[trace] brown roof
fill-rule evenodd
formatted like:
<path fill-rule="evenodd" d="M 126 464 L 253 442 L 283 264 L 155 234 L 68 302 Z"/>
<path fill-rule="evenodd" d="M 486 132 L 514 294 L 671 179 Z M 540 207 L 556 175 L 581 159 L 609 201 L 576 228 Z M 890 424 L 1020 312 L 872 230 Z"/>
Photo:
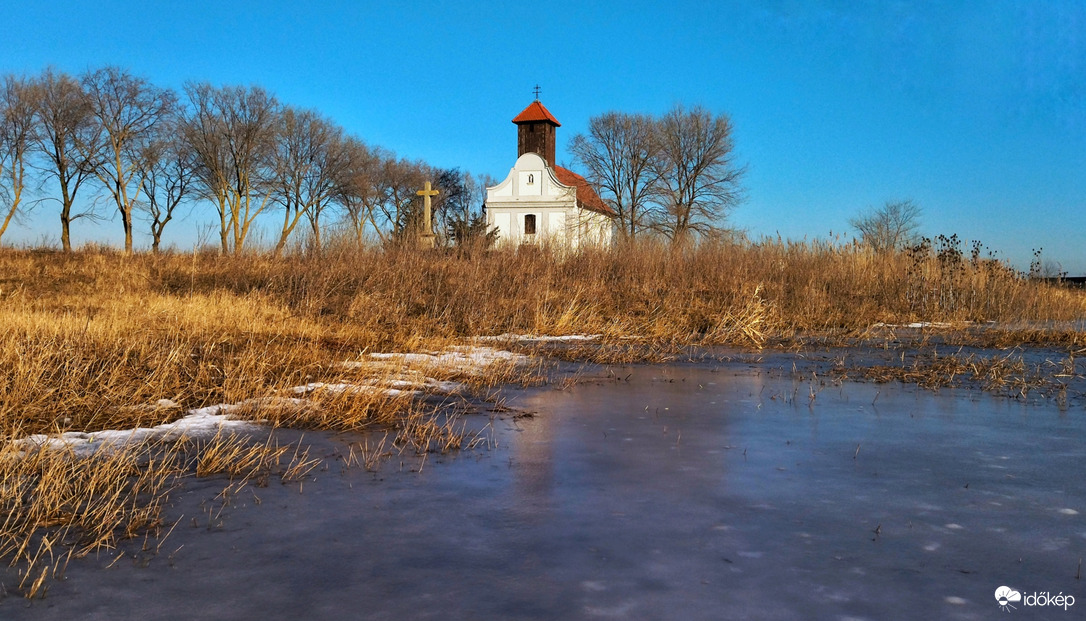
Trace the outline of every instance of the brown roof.
<path fill-rule="evenodd" d="M 539 100 L 535 100 L 511 121 L 516 124 L 542 121 L 546 121 L 558 126 L 562 126 L 555 117 L 543 106 Z"/>
<path fill-rule="evenodd" d="M 597 194 L 584 177 L 574 172 L 559 166 L 554 166 L 554 171 L 558 179 L 562 184 L 575 187 L 577 202 L 584 208 L 613 217 L 617 215 Z"/>

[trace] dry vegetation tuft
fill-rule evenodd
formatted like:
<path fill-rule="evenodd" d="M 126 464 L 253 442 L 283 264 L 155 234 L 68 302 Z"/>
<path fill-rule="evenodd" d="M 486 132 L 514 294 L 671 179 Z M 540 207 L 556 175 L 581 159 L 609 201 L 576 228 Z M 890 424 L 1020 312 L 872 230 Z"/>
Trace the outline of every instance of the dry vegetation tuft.
<path fill-rule="evenodd" d="M 1046 397 L 1056 397 L 1061 407 L 1066 405 L 1068 387 L 1074 382 L 1083 378 L 1078 362 L 1083 350 L 1069 351 L 1064 356 L 1032 363 L 1020 352 L 1012 351 L 993 354 L 972 352 L 941 353 L 933 349 L 918 351 L 907 357 L 903 351 L 900 364 L 836 369 L 832 372 L 840 378 L 866 379 L 878 382 L 900 381 L 931 389 L 961 386 L 973 386 L 992 392 L 1018 398 L 1026 398 L 1034 392 Z"/>

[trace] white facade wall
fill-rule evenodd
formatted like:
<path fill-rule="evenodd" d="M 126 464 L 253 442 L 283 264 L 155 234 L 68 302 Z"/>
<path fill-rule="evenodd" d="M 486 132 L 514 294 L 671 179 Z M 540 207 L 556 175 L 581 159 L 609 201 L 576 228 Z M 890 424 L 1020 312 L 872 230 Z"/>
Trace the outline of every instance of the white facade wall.
<path fill-rule="evenodd" d="M 498 227 L 498 246 L 541 245 L 557 245 L 574 248 L 584 245 L 610 245 L 613 225 L 611 219 L 605 215 L 578 207 L 576 201 L 576 188 L 562 184 L 540 156 L 534 153 L 526 153 L 520 157 L 504 181 L 495 186 L 487 188 L 487 228 Z M 535 216 L 535 234 L 526 231 L 526 216 Z"/>

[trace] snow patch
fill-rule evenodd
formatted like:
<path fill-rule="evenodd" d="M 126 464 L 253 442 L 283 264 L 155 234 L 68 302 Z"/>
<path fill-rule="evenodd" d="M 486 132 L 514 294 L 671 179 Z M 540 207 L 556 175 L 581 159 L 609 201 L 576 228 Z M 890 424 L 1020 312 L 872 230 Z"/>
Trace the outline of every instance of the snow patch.
<path fill-rule="evenodd" d="M 195 438 L 212 437 L 221 430 L 250 430 L 257 426 L 253 423 L 230 418 L 231 414 L 243 409 L 301 407 L 305 402 L 299 399 L 266 398 L 249 400 L 236 404 L 225 404 L 192 409 L 176 421 L 147 428 L 140 427 L 127 430 L 105 430 L 94 432 L 68 432 L 57 435 L 37 434 L 12 442 L 16 448 L 25 451 L 41 448 L 70 451 L 78 458 L 92 455 L 99 450 L 113 450 L 154 440 L 177 440 L 183 438 Z"/>
<path fill-rule="evenodd" d="M 954 324 L 943 322 L 915 322 L 903 324 L 890 324 L 879 322 L 872 325 L 871 328 L 886 328 L 897 329 L 906 328 L 919 329 L 924 328 L 947 329 L 954 327 Z M 970 322 L 964 322 L 967 324 Z"/>
<path fill-rule="evenodd" d="M 352 383 L 328 383 L 316 382 L 292 388 L 290 393 L 303 396 L 319 390 L 334 393 L 381 393 L 391 398 L 424 394 L 452 395 L 461 393 L 464 389 L 464 385 L 458 382 L 438 380 L 426 377 L 421 380 L 406 380 L 400 379 L 383 381 L 373 380 L 360 384 Z"/>
<path fill-rule="evenodd" d="M 599 340 L 604 335 L 600 334 L 580 334 L 557 336 L 505 333 L 500 335 L 476 337 L 476 340 L 483 342 L 579 342 Z"/>
<path fill-rule="evenodd" d="M 415 365 L 472 376 L 481 374 L 488 366 L 499 363 L 521 364 L 529 360 L 528 356 L 494 348 L 484 347 L 465 346 L 452 348 L 450 351 L 425 353 L 371 353 L 367 356 L 372 359 L 398 362 L 404 365 Z"/>
<path fill-rule="evenodd" d="M 346 383 L 328 383 L 316 382 L 290 389 L 291 393 L 303 396 L 318 391 L 336 394 L 347 393 L 382 393 L 389 397 L 396 397 L 404 395 L 413 395 L 419 391 L 396 388 Z"/>

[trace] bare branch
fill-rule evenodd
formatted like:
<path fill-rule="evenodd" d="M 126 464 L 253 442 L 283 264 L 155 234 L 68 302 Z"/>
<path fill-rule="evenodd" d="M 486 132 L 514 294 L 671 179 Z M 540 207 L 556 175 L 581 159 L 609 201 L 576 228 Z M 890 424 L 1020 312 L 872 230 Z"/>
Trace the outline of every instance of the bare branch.
<path fill-rule="evenodd" d="M 197 177 L 202 194 L 216 205 L 220 221 L 220 237 L 222 252 L 229 252 L 232 244 L 234 252 L 241 252 L 253 222 L 269 205 L 270 194 L 266 190 L 272 177 L 271 162 L 279 105 L 275 98 L 259 87 L 228 86 L 217 88 L 205 83 L 187 85 L 185 89 L 192 106 L 185 120 L 184 133 L 197 155 Z"/>
<path fill-rule="evenodd" d="M 164 228 L 173 218 L 179 206 L 192 196 L 196 165 L 195 153 L 180 131 L 180 119 L 175 113 L 166 119 L 156 128 L 152 137 L 143 148 L 137 160 L 142 181 L 144 198 L 142 205 L 147 211 L 152 239 L 152 251 L 159 252 Z"/>
<path fill-rule="evenodd" d="M 704 108 L 694 107 L 689 110 L 678 104 L 655 124 L 656 150 L 652 165 L 658 180 L 657 198 L 666 215 L 659 222 L 660 229 L 675 243 L 687 242 L 694 234 L 705 236 L 720 230 L 722 221 L 743 196 L 740 182 L 745 170 L 735 165 L 730 121 L 726 115 L 715 116 Z"/>
<path fill-rule="evenodd" d="M 102 127 L 95 120 L 90 103 L 80 82 L 70 75 L 47 68 L 35 82 L 35 114 L 39 130 L 34 138 L 36 151 L 43 156 L 44 165 L 41 169 L 45 175 L 56 179 L 60 192 L 61 241 L 64 252 L 71 252 L 70 228 L 72 221 L 82 217 L 94 219 L 98 216 L 93 209 L 94 202 L 81 212 L 73 211 L 78 192 L 86 180 L 94 177 L 102 149 Z"/>
<path fill-rule="evenodd" d="M 335 196 L 337 179 L 341 178 L 350 162 L 341 127 L 311 111 L 301 111 L 288 107 L 280 114 L 272 157 L 272 179 L 270 185 L 273 200 L 284 209 L 284 224 L 275 250 L 277 254 L 282 251 L 290 235 L 303 216 L 309 221 L 314 248 L 319 252 L 321 245 L 321 233 L 320 220 L 322 213 L 330 207 Z"/>
<path fill-rule="evenodd" d="M 8 75 L 0 79 L 0 219 L 0 239 L 21 209 L 27 182 L 27 161 L 36 128 L 33 111 L 33 89 L 31 81 L 25 78 Z"/>
<path fill-rule="evenodd" d="M 903 248 L 915 240 L 920 223 L 921 209 L 913 200 L 888 201 L 880 208 L 871 210 L 854 218 L 850 219 L 849 224 L 860 233 L 862 242 L 868 245 L 876 252 L 889 252 Z"/>
<path fill-rule="evenodd" d="M 587 172 L 588 179 L 596 188 L 601 197 L 618 214 L 619 228 L 624 237 L 634 239 L 639 231 L 649 228 L 653 213 L 651 199 L 655 192 L 658 171 L 651 166 L 655 153 L 654 125 L 652 119 L 645 115 L 610 112 L 589 120 L 589 135 L 575 135 L 569 148 Z"/>
<path fill-rule="evenodd" d="M 105 147 L 94 172 L 100 183 L 114 200 L 124 228 L 126 253 L 133 252 L 133 209 L 142 189 L 141 168 L 138 158 L 151 136 L 156 124 L 170 112 L 177 98 L 171 91 L 158 88 L 142 78 L 134 77 L 125 70 L 115 67 L 107 67 L 87 74 L 82 80 L 90 102 L 91 110 L 103 130 Z"/>

